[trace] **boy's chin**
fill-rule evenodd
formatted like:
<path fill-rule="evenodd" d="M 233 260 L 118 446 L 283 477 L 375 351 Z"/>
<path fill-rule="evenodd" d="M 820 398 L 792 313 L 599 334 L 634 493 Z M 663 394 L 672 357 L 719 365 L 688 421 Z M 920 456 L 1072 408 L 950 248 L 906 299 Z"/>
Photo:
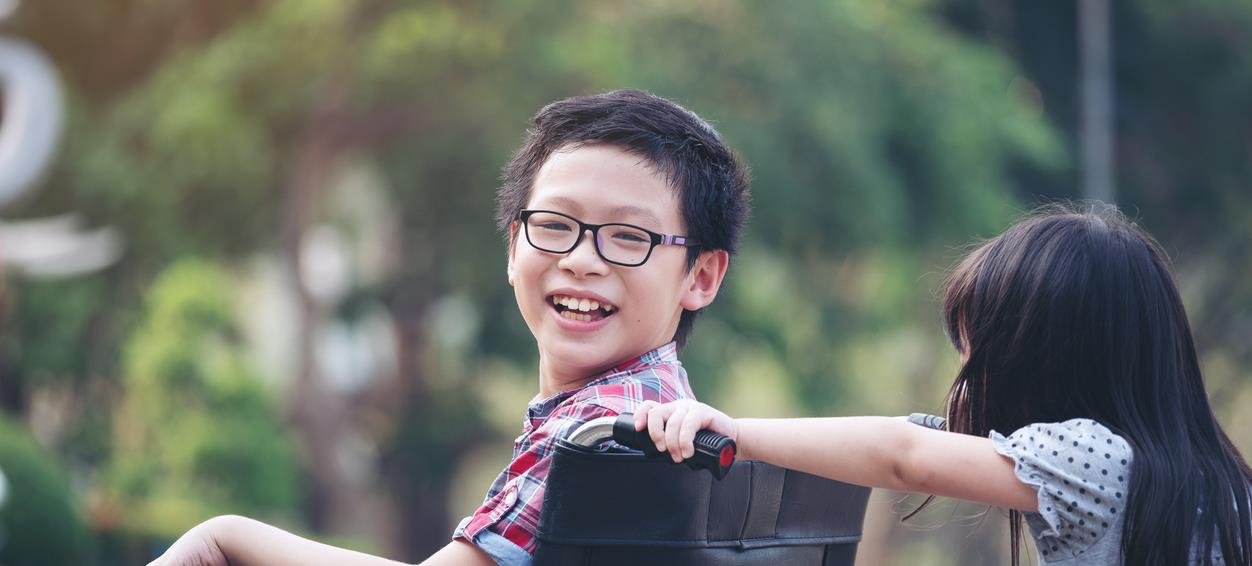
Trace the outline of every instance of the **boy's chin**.
<path fill-rule="evenodd" d="M 564 371 L 596 372 L 604 368 L 616 365 L 620 345 L 611 341 L 605 342 L 592 336 L 588 336 L 581 340 L 565 337 L 557 337 L 549 341 L 544 349 L 550 356 L 549 362 L 559 365 Z"/>

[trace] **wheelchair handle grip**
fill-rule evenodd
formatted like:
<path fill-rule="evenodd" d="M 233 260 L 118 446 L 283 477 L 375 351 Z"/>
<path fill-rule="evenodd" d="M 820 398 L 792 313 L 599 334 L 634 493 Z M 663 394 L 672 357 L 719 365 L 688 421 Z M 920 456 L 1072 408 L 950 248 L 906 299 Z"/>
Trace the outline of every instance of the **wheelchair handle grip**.
<path fill-rule="evenodd" d="M 735 459 L 737 448 L 735 442 L 728 437 L 709 430 L 701 430 L 696 433 L 693 442 L 695 450 L 694 455 L 683 462 L 693 469 L 708 469 L 716 479 L 721 480 L 728 472 Z M 613 440 L 621 445 L 644 452 L 650 456 L 656 456 L 660 454 L 646 429 L 642 431 L 635 431 L 633 413 L 623 413 L 617 417 L 613 424 Z"/>
<path fill-rule="evenodd" d="M 907 417 L 908 422 L 924 427 L 942 431 L 947 429 L 946 422 L 946 418 L 935 415 L 922 413 L 913 413 Z"/>

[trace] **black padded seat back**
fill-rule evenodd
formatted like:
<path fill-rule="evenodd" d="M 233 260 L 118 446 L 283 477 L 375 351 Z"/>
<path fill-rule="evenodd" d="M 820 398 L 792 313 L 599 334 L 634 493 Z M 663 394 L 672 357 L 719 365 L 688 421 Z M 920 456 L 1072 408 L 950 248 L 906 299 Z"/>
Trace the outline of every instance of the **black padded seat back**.
<path fill-rule="evenodd" d="M 571 565 L 699 565 L 852 566 L 870 489 L 752 461 L 737 461 L 722 481 L 714 480 L 710 474 L 631 451 L 596 451 L 559 441 L 549 470 L 535 559 L 536 566 Z"/>

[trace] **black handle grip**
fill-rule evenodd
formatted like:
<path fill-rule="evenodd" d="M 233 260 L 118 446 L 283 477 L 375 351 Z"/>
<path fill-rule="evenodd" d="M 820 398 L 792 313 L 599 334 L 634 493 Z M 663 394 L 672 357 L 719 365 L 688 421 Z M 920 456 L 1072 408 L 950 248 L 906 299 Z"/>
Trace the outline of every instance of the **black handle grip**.
<path fill-rule="evenodd" d="M 737 449 L 735 442 L 728 437 L 709 430 L 702 430 L 695 433 L 694 442 L 695 454 L 683 462 L 693 469 L 708 469 L 716 479 L 720 480 L 726 475 L 734 461 Z M 647 430 L 635 431 L 633 413 L 624 413 L 618 417 L 613 426 L 613 440 L 627 447 L 641 451 L 650 456 L 660 455 Z"/>

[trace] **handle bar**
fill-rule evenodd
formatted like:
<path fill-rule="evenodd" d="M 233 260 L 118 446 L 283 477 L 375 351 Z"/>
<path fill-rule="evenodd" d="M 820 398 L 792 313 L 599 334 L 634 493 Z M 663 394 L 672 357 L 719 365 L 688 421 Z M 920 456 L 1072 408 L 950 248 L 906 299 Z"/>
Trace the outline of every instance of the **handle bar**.
<path fill-rule="evenodd" d="M 608 416 L 591 420 L 577 428 L 568 440 L 573 443 L 586 447 L 594 447 L 607 440 L 611 440 L 629 448 L 641 451 L 651 457 L 659 457 L 660 454 L 647 431 L 635 431 L 633 413 L 624 413 L 616 417 Z M 737 449 L 735 442 L 728 437 L 708 430 L 701 430 L 695 434 L 694 442 L 695 454 L 683 462 L 693 469 L 706 469 L 718 480 L 722 479 L 729 470 L 734 461 Z"/>
<path fill-rule="evenodd" d="M 616 417 L 607 416 L 591 420 L 578 427 L 569 437 L 569 441 L 580 446 L 592 448 L 607 440 L 612 440 L 626 447 L 641 451 L 652 457 L 659 457 L 660 454 L 647 431 L 635 431 L 632 413 L 624 413 Z M 683 462 L 693 469 L 707 469 L 718 481 L 724 477 L 735 460 L 737 446 L 729 437 L 707 430 L 700 430 L 694 437 L 695 454 Z M 917 425 L 938 430 L 946 430 L 946 419 L 938 416 L 920 413 L 915 413 L 907 417 L 908 421 Z"/>

